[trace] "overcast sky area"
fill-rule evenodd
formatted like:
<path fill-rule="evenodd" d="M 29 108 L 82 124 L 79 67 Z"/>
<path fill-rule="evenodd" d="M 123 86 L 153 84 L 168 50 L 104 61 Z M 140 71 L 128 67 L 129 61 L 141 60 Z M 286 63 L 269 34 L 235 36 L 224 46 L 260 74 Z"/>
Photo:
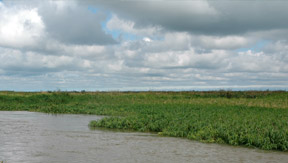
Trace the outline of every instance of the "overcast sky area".
<path fill-rule="evenodd" d="M 0 0 L 0 90 L 33 91 L 61 90 L 66 91 L 106 91 L 171 90 L 217 90 L 221 89 L 244 90 L 280 90 L 288 90 L 288 1 L 284 0 L 229 0 L 121 0 L 13 0 Z"/>

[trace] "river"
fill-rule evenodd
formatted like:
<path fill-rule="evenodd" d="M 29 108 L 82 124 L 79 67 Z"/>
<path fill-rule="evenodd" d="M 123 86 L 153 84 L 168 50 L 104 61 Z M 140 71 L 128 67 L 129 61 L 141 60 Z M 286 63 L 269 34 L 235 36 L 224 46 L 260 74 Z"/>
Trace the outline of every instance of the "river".
<path fill-rule="evenodd" d="M 71 115 L 67 114 L 61 115 L 56 115 L 32 112 L 12 111 L 0 111 L 0 162 L 11 163 L 88 163 L 93 162 L 106 163 L 163 163 L 177 163 L 192 162 L 194 163 L 217 162 L 221 163 L 226 162 L 249 162 L 253 163 L 257 162 L 261 163 L 268 162 L 283 163 L 288 161 L 288 152 L 266 151 L 225 145 L 211 144 L 207 144 L 179 138 L 163 137 L 148 133 L 126 132 L 120 132 L 108 130 L 89 130 L 88 123 L 92 120 L 96 120 L 101 118 L 101 116 L 89 115 Z"/>

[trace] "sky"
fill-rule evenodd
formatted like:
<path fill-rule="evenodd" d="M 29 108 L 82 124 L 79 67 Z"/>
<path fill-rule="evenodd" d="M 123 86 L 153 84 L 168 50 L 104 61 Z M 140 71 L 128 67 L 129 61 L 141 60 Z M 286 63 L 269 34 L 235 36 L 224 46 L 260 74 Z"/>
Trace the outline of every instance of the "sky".
<path fill-rule="evenodd" d="M 50 90 L 75 91 L 108 91 L 191 90 L 288 90 L 288 0 L 247 0 L 243 1 L 237 0 L 95 0 L 0 0 L 0 90 L 27 91 L 46 91 Z"/>

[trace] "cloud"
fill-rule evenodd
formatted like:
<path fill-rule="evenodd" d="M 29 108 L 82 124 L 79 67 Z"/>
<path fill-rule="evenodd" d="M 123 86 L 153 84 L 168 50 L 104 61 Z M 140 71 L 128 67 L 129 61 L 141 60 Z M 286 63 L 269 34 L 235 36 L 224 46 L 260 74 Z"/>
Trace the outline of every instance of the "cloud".
<path fill-rule="evenodd" d="M 192 50 L 188 51 L 174 52 L 172 51 L 170 52 L 146 54 L 146 58 L 145 56 L 147 66 L 155 67 L 168 68 L 166 69 L 176 68 L 185 69 L 189 68 L 208 69 L 217 69 L 223 66 L 225 67 L 225 60 L 224 60 L 227 55 L 224 51 L 212 51 L 211 53 L 203 54 L 198 54 L 196 53 Z"/>
<path fill-rule="evenodd" d="M 84 61 L 82 60 L 77 60 L 77 58 L 75 58 L 67 56 L 48 56 L 32 52 L 22 52 L 18 50 L 9 49 L 5 49 L 1 48 L 0 50 L 1 54 L 0 57 L 1 61 L 6 61 L 1 64 L 0 68 L 1 68 L 5 71 L 6 75 L 32 76 L 44 74 L 48 72 L 54 72 L 66 70 L 81 70 L 81 68 L 85 67 Z"/>
<path fill-rule="evenodd" d="M 11 4 L 5 1 L 0 5 L 1 9 L 0 30 L 1 34 L 0 39 L 0 43 L 7 45 L 5 46 L 11 45 L 19 47 L 27 47 L 36 44 L 46 44 L 46 40 L 53 40 L 67 44 L 95 45 L 100 45 L 115 44 L 116 42 L 111 35 L 105 33 L 105 32 L 102 28 L 101 23 L 106 20 L 106 14 L 100 12 L 94 13 L 90 11 L 84 6 L 79 6 L 76 1 L 48 1 L 40 3 L 39 1 L 20 1 L 24 3 L 16 2 Z"/>
<path fill-rule="evenodd" d="M 121 90 L 178 89 L 203 89 L 232 88 L 247 89 L 251 87 L 256 88 L 287 88 L 288 74 L 288 59 L 287 55 L 288 47 L 288 29 L 285 21 L 281 21 L 275 17 L 284 18 L 286 2 L 247 2 L 237 1 L 233 2 L 197 1 L 111 1 L 78 1 L 71 1 L 12 1 L 15 3 L 0 2 L 0 82 L 2 89 L 23 90 L 55 90 L 59 88 L 63 90 Z M 271 3 L 272 7 L 279 7 L 279 11 L 268 7 Z"/>
<path fill-rule="evenodd" d="M 221 36 L 223 37 L 215 36 L 211 36 L 203 35 L 205 36 L 201 36 L 194 38 L 194 42 L 200 42 L 200 43 L 202 47 L 210 49 L 210 48 L 215 49 L 236 49 L 247 46 L 252 42 L 252 40 L 244 37 L 242 36 L 232 36 L 234 35 L 226 36 Z"/>
<path fill-rule="evenodd" d="M 116 43 L 112 36 L 105 33 L 102 28 L 101 23 L 106 20 L 106 15 L 102 13 L 94 13 L 88 10 L 88 6 L 87 8 L 80 7 L 76 4 L 77 5 L 69 5 L 69 2 L 61 2 L 59 8 L 59 2 L 56 1 L 56 3 L 52 3 L 41 5 L 39 11 L 45 23 L 49 36 L 65 43 L 87 45 L 87 44 L 91 45 L 95 44 L 100 45 L 112 44 Z"/>
<path fill-rule="evenodd" d="M 106 25 L 108 32 L 113 32 L 117 31 L 120 34 L 130 34 L 135 35 L 139 37 L 156 37 L 161 32 L 161 28 L 158 26 L 140 27 L 135 25 L 135 22 L 129 20 L 121 19 L 116 15 L 113 15 L 109 20 Z"/>
<path fill-rule="evenodd" d="M 184 1 L 173 1 L 169 0 L 153 1 L 124 1 L 112 0 L 108 1 L 99 0 L 93 1 L 96 6 L 101 6 L 112 11 L 120 17 L 123 18 L 129 19 L 135 22 L 135 26 L 145 26 L 158 25 L 168 30 L 179 31 L 186 31 L 192 33 L 220 35 L 241 34 L 248 32 L 262 30 L 285 29 L 288 27 L 287 21 L 282 21 L 286 19 L 288 3 L 287 1 L 263 1 L 259 0 L 253 1 L 222 1 L 206 0 L 196 1 L 192 0 Z"/>
<path fill-rule="evenodd" d="M 150 26 L 159 25 L 164 27 L 168 29 L 177 30 L 185 30 L 194 26 L 204 25 L 208 25 L 212 19 L 217 19 L 218 12 L 206 1 L 182 1 L 179 4 L 178 1 L 170 1 L 166 0 L 162 1 L 132 1 L 126 2 L 114 0 L 110 1 L 105 1 L 99 0 L 94 2 L 96 6 L 100 6 L 108 9 L 112 11 L 116 14 L 124 18 L 129 19 L 135 22 L 135 26 L 141 27 L 142 26 Z"/>
<path fill-rule="evenodd" d="M 45 26 L 38 12 L 37 8 L 11 7 L 7 7 L 3 4 L 0 1 L 0 46 L 16 47 L 21 48 L 29 46 L 35 46 L 40 39 L 45 36 Z"/>

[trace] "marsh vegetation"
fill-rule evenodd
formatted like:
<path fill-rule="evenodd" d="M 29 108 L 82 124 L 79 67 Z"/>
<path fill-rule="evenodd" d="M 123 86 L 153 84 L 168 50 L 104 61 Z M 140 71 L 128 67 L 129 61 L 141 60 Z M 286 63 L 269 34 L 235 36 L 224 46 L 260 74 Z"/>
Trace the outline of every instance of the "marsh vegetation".
<path fill-rule="evenodd" d="M 90 127 L 101 127 L 115 129 L 121 129 L 145 132 L 155 132 L 160 135 L 186 138 L 203 142 L 220 143 L 252 147 L 256 147 L 262 149 L 288 151 L 288 93 L 283 91 L 241 91 L 237 92 L 227 91 L 195 92 L 189 92 L 52 92 L 32 93 L 10 92 L 0 92 L 0 110 L 12 111 L 13 110 L 21 110 L 60 114 L 58 113 L 87 114 L 108 115 L 108 117 L 95 121 L 90 122 Z"/>

